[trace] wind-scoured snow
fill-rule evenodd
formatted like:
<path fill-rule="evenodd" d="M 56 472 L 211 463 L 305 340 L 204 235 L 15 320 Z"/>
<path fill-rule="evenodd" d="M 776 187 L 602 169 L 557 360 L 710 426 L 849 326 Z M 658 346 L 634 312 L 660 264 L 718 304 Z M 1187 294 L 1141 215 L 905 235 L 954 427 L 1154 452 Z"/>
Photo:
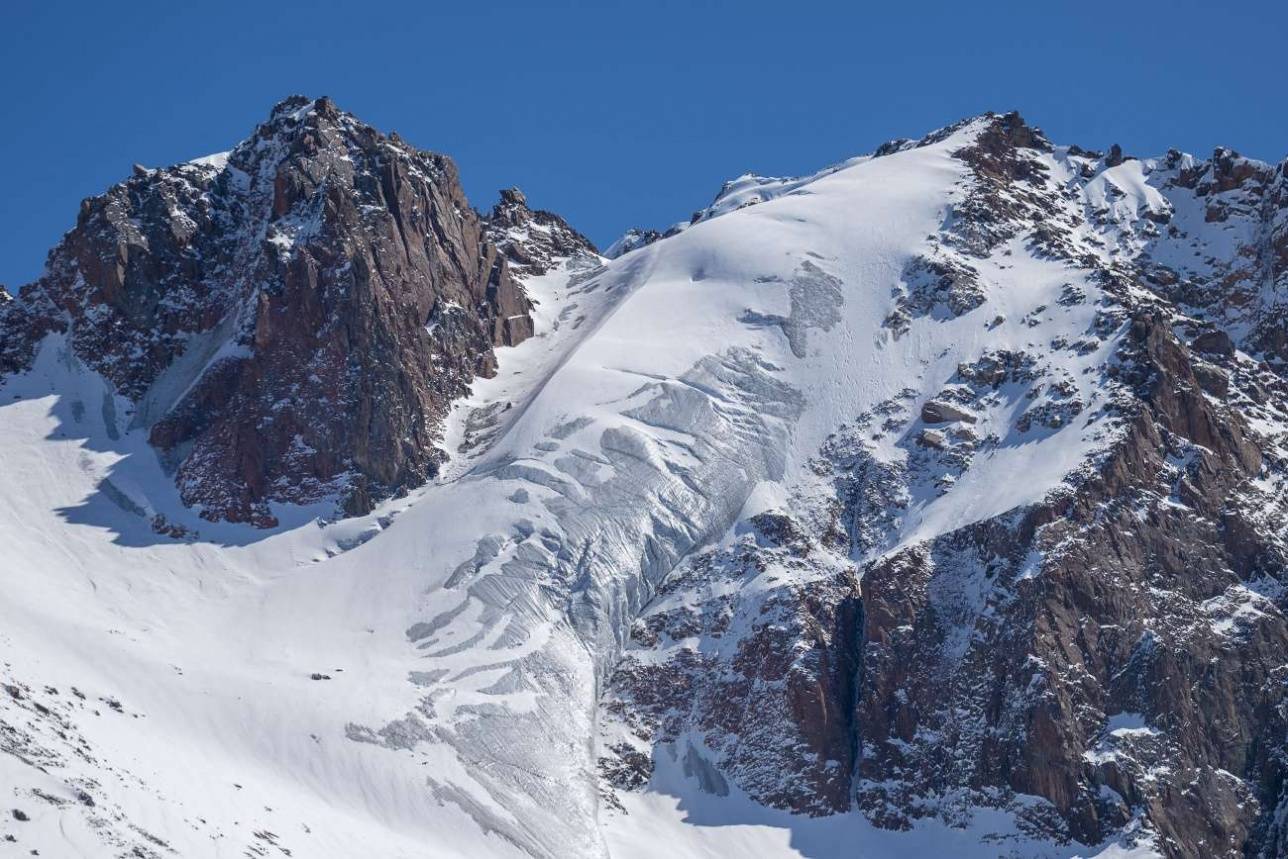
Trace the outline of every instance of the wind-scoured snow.
<path fill-rule="evenodd" d="M 188 163 L 196 165 L 212 167 L 218 170 L 222 170 L 227 164 L 231 151 L 225 151 L 193 159 Z"/>

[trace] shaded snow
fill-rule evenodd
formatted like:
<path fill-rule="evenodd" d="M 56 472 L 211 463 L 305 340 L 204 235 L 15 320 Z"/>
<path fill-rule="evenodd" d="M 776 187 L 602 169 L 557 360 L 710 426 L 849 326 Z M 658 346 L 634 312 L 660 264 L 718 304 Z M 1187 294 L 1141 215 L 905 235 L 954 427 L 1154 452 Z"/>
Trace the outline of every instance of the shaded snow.
<path fill-rule="evenodd" d="M 1033 859 L 1159 859 L 1163 855 L 1146 836 L 1139 843 L 1115 842 L 1089 848 L 1073 845 L 1059 847 L 1025 836 L 1004 813 L 979 809 L 966 827 L 950 827 L 932 818 L 917 822 L 909 832 L 875 828 L 858 812 L 819 818 L 799 816 L 761 806 L 735 789 L 727 796 L 717 796 L 699 789 L 696 779 L 685 775 L 679 762 L 663 751 L 655 760 L 656 768 L 649 792 L 623 796 L 624 811 L 607 811 L 602 822 L 613 859 L 650 859 L 659 855 L 659 844 L 666 844 L 666 855 L 672 859 L 720 859 L 731 856 L 754 856 L 758 859 L 822 859 L 841 856 L 857 859 L 919 859 L 951 856 L 955 859 L 997 859 L 1000 855 Z"/>

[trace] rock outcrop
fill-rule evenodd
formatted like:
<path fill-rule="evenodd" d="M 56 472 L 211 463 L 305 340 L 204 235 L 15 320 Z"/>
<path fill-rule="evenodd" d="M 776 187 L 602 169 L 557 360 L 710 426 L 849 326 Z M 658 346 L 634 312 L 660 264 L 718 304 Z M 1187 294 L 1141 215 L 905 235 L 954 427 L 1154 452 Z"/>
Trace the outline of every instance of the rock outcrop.
<path fill-rule="evenodd" d="M 575 256 L 593 257 L 598 252 L 591 241 L 568 225 L 562 217 L 549 211 L 529 209 L 525 196 L 517 187 L 500 191 L 500 199 L 486 219 L 486 238 L 503 252 L 513 272 L 520 276 L 538 276 L 546 274 L 560 260 Z"/>
<path fill-rule="evenodd" d="M 860 808 L 881 825 L 904 827 L 926 812 L 952 819 L 954 805 L 1010 803 L 1036 831 L 1095 844 L 1143 816 L 1158 833 L 1169 856 L 1237 856 L 1283 836 L 1273 830 L 1286 761 L 1273 737 L 1285 736 L 1283 676 L 1288 646 L 1282 577 L 1288 565 L 1282 531 L 1284 496 L 1257 486 L 1264 458 L 1240 415 L 1203 395 L 1190 356 L 1161 317 L 1145 314 L 1134 320 L 1125 350 L 1125 434 L 1108 455 L 1067 492 L 1040 505 L 896 553 L 866 567 L 863 579 L 864 632 L 857 718 L 861 758 L 856 789 Z"/>
<path fill-rule="evenodd" d="M 452 160 L 381 134 L 325 100 L 293 97 L 276 106 L 268 120 L 229 154 L 162 169 L 136 167 L 130 179 L 83 203 L 76 225 L 50 255 L 45 275 L 4 305 L 1 370 L 23 369 L 46 333 L 63 334 L 76 356 L 134 404 L 133 425 L 149 427 L 151 441 L 174 470 L 183 499 L 208 518 L 273 524 L 272 504 L 338 501 L 343 511 L 355 514 L 432 476 L 443 454 L 435 447 L 450 400 L 464 393 L 472 377 L 493 373 L 495 346 L 516 344 L 533 333 L 529 302 L 511 269 L 512 259 L 535 271 L 555 254 L 588 244 L 552 215 L 527 215 L 520 196 L 508 197 L 489 225 L 468 206 Z M 501 224 L 517 223 L 521 216 L 550 237 L 535 250 L 509 239 L 503 252 L 486 237 Z"/>

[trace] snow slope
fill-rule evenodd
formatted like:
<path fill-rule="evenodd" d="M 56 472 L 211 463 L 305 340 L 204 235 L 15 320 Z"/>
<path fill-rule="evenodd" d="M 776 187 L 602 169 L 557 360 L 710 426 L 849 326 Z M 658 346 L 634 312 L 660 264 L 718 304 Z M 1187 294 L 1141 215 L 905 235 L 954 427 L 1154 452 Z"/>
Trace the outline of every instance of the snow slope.
<path fill-rule="evenodd" d="M 528 284 L 539 300 L 538 337 L 501 355 L 501 376 L 479 384 L 450 420 L 446 444 L 455 457 L 441 481 L 357 519 L 322 524 L 309 509 L 274 510 L 282 525 L 269 534 L 199 520 L 181 506 L 140 432 L 123 425 L 124 406 L 50 338 L 33 371 L 0 387 L 3 558 L 0 562 L 0 637 L 9 695 L 1 696 L 10 755 L 0 756 L 0 792 L 32 820 L 4 827 L 44 856 L 101 856 L 104 842 L 154 855 L 646 856 L 658 830 L 674 840 L 676 855 L 828 855 L 822 844 L 846 843 L 877 857 L 965 842 L 961 832 L 899 840 L 848 815 L 803 826 L 766 811 L 739 825 L 683 825 L 709 801 L 681 780 L 631 801 L 630 815 L 602 811 L 593 749 L 600 681 L 626 643 L 626 630 L 673 566 L 692 550 L 724 540 L 746 516 L 788 503 L 825 439 L 861 413 L 900 397 L 915 409 L 983 353 L 1081 337 L 1094 323 L 1096 285 L 1060 261 L 1033 257 L 1016 244 L 977 263 L 986 302 L 960 315 L 923 314 L 899 334 L 885 324 L 916 260 L 928 254 L 968 176 L 951 154 L 979 133 L 978 121 L 931 145 L 853 161 L 804 181 L 740 186 L 693 227 L 589 271 L 562 268 Z M 1071 423 L 1018 438 L 1007 429 L 1025 404 L 1003 398 L 979 412 L 977 432 L 1003 438 L 950 484 L 917 489 L 880 551 L 936 535 L 1043 497 L 1104 441 L 1097 427 Z M 1100 395 L 1085 369 L 1106 362 L 1114 338 L 1052 359 L 1092 412 Z M 158 512 L 190 535 L 159 542 L 147 523 Z M 901 460 L 911 453 L 893 437 L 880 442 L 879 456 Z M 1072 283 L 1093 300 L 1065 307 L 1057 300 Z M 709 819 L 748 812 L 711 801 Z"/>
<path fill-rule="evenodd" d="M 610 812 L 605 830 L 610 853 L 616 859 L 645 859 L 659 855 L 658 844 L 667 844 L 666 856 L 676 859 L 715 859 L 742 854 L 775 859 L 850 856 L 866 859 L 917 859 L 946 856 L 962 859 L 996 859 L 1000 857 L 1061 857 L 1065 859 L 1156 859 L 1159 855 L 1151 846 L 1125 847 L 1114 844 L 1088 850 L 1077 845 L 1060 847 L 1025 837 L 1004 813 L 983 811 L 972 826 L 952 829 L 935 820 L 922 821 L 911 831 L 879 829 L 858 814 L 811 818 L 769 809 L 735 792 L 723 797 L 697 791 L 677 763 L 664 757 L 649 792 L 625 797 L 623 812 Z"/>

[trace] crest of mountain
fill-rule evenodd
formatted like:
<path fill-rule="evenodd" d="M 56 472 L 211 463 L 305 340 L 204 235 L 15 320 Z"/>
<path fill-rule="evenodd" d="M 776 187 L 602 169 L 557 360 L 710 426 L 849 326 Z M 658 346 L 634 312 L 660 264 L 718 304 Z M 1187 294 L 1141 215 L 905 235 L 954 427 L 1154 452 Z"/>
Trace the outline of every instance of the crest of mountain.
<path fill-rule="evenodd" d="M 629 252 L 645 246 L 663 238 L 663 234 L 652 229 L 631 228 L 614 242 L 603 252 L 608 259 L 615 259 Z"/>
<path fill-rule="evenodd" d="M 294 97 L 281 102 L 247 140 L 227 154 L 156 170 L 136 167 L 132 178 L 83 203 L 75 226 L 51 253 L 43 277 L 22 290 L 6 316 L 3 364 L 10 370 L 29 367 L 40 339 L 52 332 L 64 336 L 72 353 L 131 402 L 120 420 L 144 429 L 177 478 L 183 499 L 210 518 L 274 525 L 273 504 L 336 501 L 346 513 L 367 513 L 376 501 L 424 483 L 444 458 L 434 443 L 450 401 L 463 394 L 472 378 L 495 372 L 495 345 L 515 345 L 532 333 L 529 303 L 507 266 L 519 244 L 503 255 L 486 239 L 487 224 L 469 209 L 450 158 L 414 149 L 394 134 L 386 137 L 325 100 Z"/>
<path fill-rule="evenodd" d="M 546 274 L 564 260 L 575 257 L 590 261 L 597 257 L 597 250 L 590 241 L 571 227 L 559 215 L 543 210 L 530 211 L 524 194 L 517 187 L 500 191 L 500 199 L 487 219 L 486 237 L 505 254 L 513 272 L 521 276 L 540 276 Z"/>
<path fill-rule="evenodd" d="M 47 856 L 69 849 L 203 856 L 228 851 L 305 855 L 615 857 L 682 856 L 1275 857 L 1288 846 L 1288 162 L 1271 166 L 1220 148 L 1207 160 L 1171 151 L 1158 159 L 1058 145 L 1015 114 L 978 116 L 799 179 L 737 178 L 681 230 L 629 233 L 602 256 L 558 215 L 532 211 L 514 188 L 484 217 L 466 204 L 449 161 L 378 134 L 324 100 L 291 99 L 231 154 L 136 176 L 86 205 L 39 281 L 5 302 L 0 446 L 12 478 L 0 495 L 7 547 L 0 618 L 7 677 L 0 703 L 0 775 L 18 812 L 3 832 Z"/>

